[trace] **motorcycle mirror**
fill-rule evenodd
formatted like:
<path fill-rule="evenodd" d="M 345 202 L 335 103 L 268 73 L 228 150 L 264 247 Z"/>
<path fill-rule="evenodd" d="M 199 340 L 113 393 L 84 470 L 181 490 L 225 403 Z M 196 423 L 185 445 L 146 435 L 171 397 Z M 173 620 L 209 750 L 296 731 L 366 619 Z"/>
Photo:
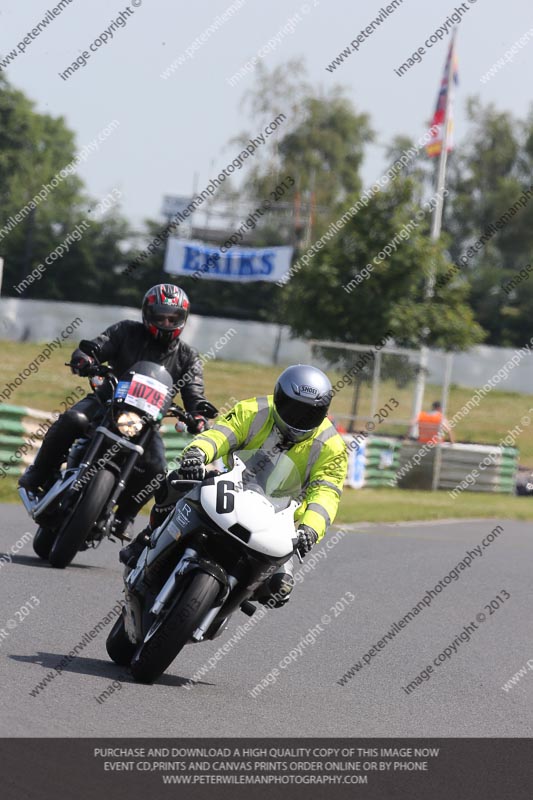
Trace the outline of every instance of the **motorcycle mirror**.
<path fill-rule="evenodd" d="M 88 340 L 81 340 L 79 344 L 79 348 L 85 353 L 93 358 L 99 364 L 100 362 L 98 357 L 99 349 L 92 341 Z"/>
<path fill-rule="evenodd" d="M 218 410 L 213 404 L 206 400 L 202 400 L 196 405 L 195 413 L 199 414 L 209 419 L 213 419 L 218 416 Z"/>

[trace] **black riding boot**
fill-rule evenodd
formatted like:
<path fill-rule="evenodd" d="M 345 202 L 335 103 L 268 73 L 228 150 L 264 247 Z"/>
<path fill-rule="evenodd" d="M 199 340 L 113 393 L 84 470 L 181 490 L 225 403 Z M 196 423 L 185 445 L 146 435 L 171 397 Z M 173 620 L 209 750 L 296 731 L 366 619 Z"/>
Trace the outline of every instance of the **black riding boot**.
<path fill-rule="evenodd" d="M 59 470 L 66 457 L 73 442 L 86 431 L 89 423 L 87 416 L 73 407 L 63 414 L 54 422 L 45 435 L 34 462 L 19 479 L 18 486 L 36 494 Z"/>
<path fill-rule="evenodd" d="M 162 507 L 155 505 L 151 508 L 150 517 L 150 522 L 137 536 L 129 545 L 121 549 L 119 553 L 119 560 L 127 566 L 133 568 L 144 548 L 148 545 L 152 533 L 166 518 L 172 506 Z"/>

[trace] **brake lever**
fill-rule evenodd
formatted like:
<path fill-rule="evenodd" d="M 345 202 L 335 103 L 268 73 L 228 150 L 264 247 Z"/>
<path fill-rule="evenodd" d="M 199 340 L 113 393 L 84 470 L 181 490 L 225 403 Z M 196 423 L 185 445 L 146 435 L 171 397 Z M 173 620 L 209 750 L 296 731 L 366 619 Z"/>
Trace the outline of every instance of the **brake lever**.
<path fill-rule="evenodd" d="M 101 375 L 102 378 L 113 372 L 112 368 L 106 365 L 101 364 L 97 359 L 96 363 L 88 367 L 87 377 L 91 377 L 93 375 Z M 71 369 L 77 365 L 72 361 L 70 362 L 64 362 L 64 365 L 70 367 Z M 93 358 L 92 356 L 89 357 Z"/>
<path fill-rule="evenodd" d="M 189 429 L 195 424 L 195 420 L 193 415 L 185 411 L 178 406 L 172 405 L 167 414 L 167 416 L 171 416 L 177 419 L 175 426 L 175 430 L 179 433 L 194 433 Z"/>
<path fill-rule="evenodd" d="M 298 558 L 301 564 L 302 562 L 303 564 L 303 558 L 298 548 L 298 547 L 297 543 L 294 550 L 294 553 Z"/>

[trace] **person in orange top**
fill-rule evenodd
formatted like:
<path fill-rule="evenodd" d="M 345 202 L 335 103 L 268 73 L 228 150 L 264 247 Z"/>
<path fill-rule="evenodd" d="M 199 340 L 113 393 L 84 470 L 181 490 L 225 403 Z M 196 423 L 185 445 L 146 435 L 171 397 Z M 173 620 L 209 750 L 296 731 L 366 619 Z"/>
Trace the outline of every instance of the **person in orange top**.
<path fill-rule="evenodd" d="M 328 418 L 332 423 L 336 429 L 339 434 L 344 435 L 348 433 L 347 429 L 339 423 L 337 423 L 337 422 L 333 415 L 329 414 L 328 413 Z"/>
<path fill-rule="evenodd" d="M 432 403 L 431 411 L 427 412 L 421 412 L 418 416 L 416 423 L 418 427 L 418 441 L 422 443 L 429 443 L 436 444 L 444 441 L 444 434 L 447 434 L 451 444 L 455 443 L 451 427 L 442 412 L 442 407 L 440 402 L 436 401 Z"/>

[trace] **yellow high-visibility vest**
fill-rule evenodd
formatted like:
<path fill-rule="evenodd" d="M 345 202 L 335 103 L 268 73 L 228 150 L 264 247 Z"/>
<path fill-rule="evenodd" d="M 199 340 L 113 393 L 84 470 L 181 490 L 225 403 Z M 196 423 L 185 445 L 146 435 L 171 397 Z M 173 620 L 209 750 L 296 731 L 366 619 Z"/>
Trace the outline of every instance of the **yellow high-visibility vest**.
<path fill-rule="evenodd" d="M 300 443 L 296 443 L 283 452 L 295 463 L 306 496 L 295 513 L 295 519 L 298 523 L 308 525 L 316 531 L 320 540 L 335 518 L 347 473 L 348 462 L 346 444 L 327 417 L 317 429 L 312 437 Z M 208 463 L 239 449 L 260 449 L 274 428 L 273 395 L 247 399 L 239 402 L 226 414 L 217 418 L 212 428 L 196 436 L 186 449 L 197 447 L 205 453 Z"/>

